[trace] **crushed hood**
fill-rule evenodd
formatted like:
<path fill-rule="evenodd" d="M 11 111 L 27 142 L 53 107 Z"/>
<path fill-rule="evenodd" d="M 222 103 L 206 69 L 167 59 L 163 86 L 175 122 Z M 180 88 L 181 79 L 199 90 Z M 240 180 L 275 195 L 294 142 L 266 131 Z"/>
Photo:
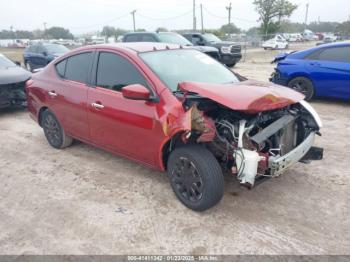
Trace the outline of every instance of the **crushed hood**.
<path fill-rule="evenodd" d="M 214 84 L 194 82 L 183 82 L 178 85 L 178 89 L 187 92 L 195 93 L 203 97 L 208 98 L 233 110 L 242 111 L 252 114 L 282 108 L 292 104 L 294 104 L 304 99 L 305 96 L 289 88 L 270 83 L 266 83 L 250 80 L 229 84 Z"/>
<path fill-rule="evenodd" d="M 31 73 L 22 68 L 18 66 L 13 66 L 15 67 L 1 68 L 0 69 L 0 85 L 11 84 L 21 82 L 28 80 L 31 76 Z"/>

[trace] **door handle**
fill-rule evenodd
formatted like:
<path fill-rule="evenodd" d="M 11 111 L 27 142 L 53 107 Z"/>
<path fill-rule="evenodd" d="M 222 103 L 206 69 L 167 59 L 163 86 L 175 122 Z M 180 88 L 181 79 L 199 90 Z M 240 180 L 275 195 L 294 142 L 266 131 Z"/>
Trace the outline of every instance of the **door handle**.
<path fill-rule="evenodd" d="M 98 103 L 93 103 L 90 105 L 96 109 L 103 109 L 104 107 L 102 104 Z"/>
<path fill-rule="evenodd" d="M 56 97 L 59 95 L 54 91 L 49 91 L 48 93 L 50 97 Z"/>
<path fill-rule="evenodd" d="M 321 64 L 317 62 L 313 62 L 309 64 L 312 66 L 320 66 Z"/>

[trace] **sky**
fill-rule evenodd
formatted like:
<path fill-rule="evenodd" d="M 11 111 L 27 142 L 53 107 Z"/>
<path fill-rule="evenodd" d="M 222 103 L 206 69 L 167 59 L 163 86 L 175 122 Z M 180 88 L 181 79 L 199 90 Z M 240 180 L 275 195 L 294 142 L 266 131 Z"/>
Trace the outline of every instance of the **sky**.
<path fill-rule="evenodd" d="M 104 24 L 129 30 L 133 29 L 131 11 L 136 9 L 136 27 L 148 30 L 154 30 L 159 27 L 165 27 L 169 29 L 187 29 L 192 28 L 192 10 L 193 0 L 0 0 L 0 30 L 9 29 L 12 25 L 14 30 L 26 30 L 43 29 L 45 22 L 47 27 L 58 26 L 67 28 L 75 34 L 81 34 L 101 30 Z M 245 29 L 258 25 L 258 15 L 254 9 L 253 0 L 196 0 L 197 29 L 200 27 L 200 3 L 203 7 L 204 28 L 217 28 L 228 22 L 228 13 L 225 7 L 232 1 L 232 22 L 240 28 Z M 350 0 L 289 0 L 299 6 L 290 19 L 294 22 L 304 22 L 307 2 L 309 5 L 309 21 L 317 21 L 320 17 L 320 21 L 333 21 L 342 22 L 350 19 Z"/>

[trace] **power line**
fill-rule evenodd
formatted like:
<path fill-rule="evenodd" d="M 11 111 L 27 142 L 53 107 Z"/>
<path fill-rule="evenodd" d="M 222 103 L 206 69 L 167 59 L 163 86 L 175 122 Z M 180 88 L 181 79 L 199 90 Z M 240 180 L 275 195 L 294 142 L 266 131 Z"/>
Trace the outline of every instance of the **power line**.
<path fill-rule="evenodd" d="M 138 12 L 138 16 L 151 20 L 165 21 L 166 20 L 172 20 L 183 17 L 184 16 L 188 15 L 194 11 L 192 10 L 191 10 L 184 13 L 176 16 L 165 18 L 156 18 L 144 15 L 145 14 L 139 13 Z"/>
<path fill-rule="evenodd" d="M 211 13 L 211 11 L 209 11 L 204 5 L 203 8 L 207 13 L 208 14 L 213 17 L 225 20 L 227 19 L 227 17 L 221 16 L 219 16 L 215 14 Z M 255 20 L 250 20 L 242 18 L 237 17 L 233 17 L 231 14 L 231 19 L 247 22 L 253 23 L 257 23 L 256 22 Z"/>
<path fill-rule="evenodd" d="M 196 5 L 195 0 L 193 0 L 193 31 L 196 31 L 196 11 L 195 13 L 196 9 Z"/>
<path fill-rule="evenodd" d="M 133 19 L 133 25 L 134 33 L 136 31 L 135 16 L 136 10 L 133 10 L 130 14 L 132 15 Z"/>
<path fill-rule="evenodd" d="M 122 15 L 109 20 L 102 23 L 100 23 L 92 25 L 83 26 L 73 27 L 69 27 L 72 29 L 80 29 L 96 27 L 108 24 L 109 23 L 113 22 L 117 20 L 121 19 L 130 15 L 129 11 L 128 13 Z"/>
<path fill-rule="evenodd" d="M 203 12 L 203 6 L 204 5 L 200 4 L 200 8 L 201 18 L 201 30 L 203 34 L 204 32 L 204 27 Z"/>
<path fill-rule="evenodd" d="M 231 16 L 232 4 L 231 1 L 228 7 L 226 7 L 226 10 L 228 10 L 228 23 L 230 26 L 231 22 Z"/>

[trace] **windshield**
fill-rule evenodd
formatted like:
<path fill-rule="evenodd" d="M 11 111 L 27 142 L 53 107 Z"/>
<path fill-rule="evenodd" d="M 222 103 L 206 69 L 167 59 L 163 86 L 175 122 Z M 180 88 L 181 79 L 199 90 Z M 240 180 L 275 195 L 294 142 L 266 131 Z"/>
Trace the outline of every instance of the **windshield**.
<path fill-rule="evenodd" d="M 159 33 L 158 36 L 162 42 L 168 43 L 181 45 L 188 46 L 192 46 L 192 43 L 182 36 L 178 34 L 172 33 Z"/>
<path fill-rule="evenodd" d="M 211 42 L 221 42 L 222 40 L 218 38 L 218 37 L 213 34 L 204 34 L 203 37 L 204 37 L 206 41 Z"/>
<path fill-rule="evenodd" d="M 145 62 L 172 91 L 176 91 L 179 83 L 184 82 L 197 82 L 221 84 L 239 82 L 236 76 L 227 68 L 212 58 L 196 50 L 186 49 L 182 49 L 178 50 L 171 50 L 143 53 L 139 55 Z"/>
<path fill-rule="evenodd" d="M 15 66 L 17 65 L 14 63 L 10 60 L 4 56 L 3 57 L 0 53 L 0 68 L 16 67 Z"/>
<path fill-rule="evenodd" d="M 47 48 L 48 53 L 52 54 L 59 53 L 65 53 L 69 51 L 69 49 L 62 45 L 59 45 L 54 44 L 50 45 L 45 45 L 46 50 Z"/>

